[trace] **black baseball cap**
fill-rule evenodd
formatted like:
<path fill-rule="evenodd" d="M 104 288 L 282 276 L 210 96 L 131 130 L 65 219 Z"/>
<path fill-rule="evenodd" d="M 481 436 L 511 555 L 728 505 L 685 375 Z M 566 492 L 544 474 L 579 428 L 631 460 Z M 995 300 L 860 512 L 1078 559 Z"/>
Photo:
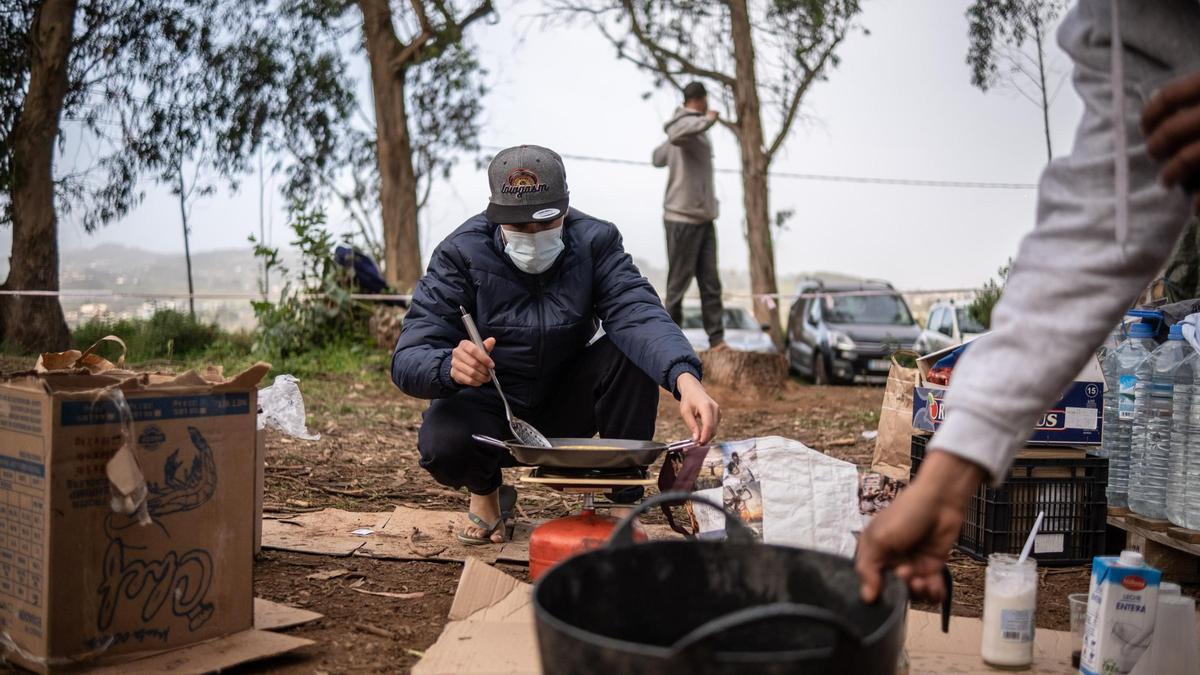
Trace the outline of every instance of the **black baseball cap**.
<path fill-rule="evenodd" d="M 544 147 L 533 145 L 522 145 L 501 150 L 490 163 L 488 177 L 491 194 L 486 214 L 492 222 L 512 224 L 553 221 L 567 211 L 569 194 L 562 159 L 556 152 Z"/>

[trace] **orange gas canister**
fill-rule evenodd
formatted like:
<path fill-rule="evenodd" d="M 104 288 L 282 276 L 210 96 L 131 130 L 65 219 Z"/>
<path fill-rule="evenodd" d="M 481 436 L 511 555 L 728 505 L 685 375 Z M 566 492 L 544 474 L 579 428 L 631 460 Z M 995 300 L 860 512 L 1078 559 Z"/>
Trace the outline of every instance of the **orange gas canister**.
<path fill-rule="evenodd" d="M 531 578 L 535 579 L 559 562 L 576 554 L 602 547 L 606 542 L 620 520 L 611 516 L 598 514 L 592 509 L 584 508 L 579 514 L 549 521 L 535 528 L 530 537 L 529 561 Z M 647 537 L 644 532 L 634 529 L 634 541 L 645 541 Z"/>

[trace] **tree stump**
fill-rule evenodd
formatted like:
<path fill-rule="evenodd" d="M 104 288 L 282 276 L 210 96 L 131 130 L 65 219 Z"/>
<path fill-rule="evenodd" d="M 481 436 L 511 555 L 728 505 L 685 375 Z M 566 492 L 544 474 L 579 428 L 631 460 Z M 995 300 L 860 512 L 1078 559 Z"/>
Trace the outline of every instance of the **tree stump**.
<path fill-rule="evenodd" d="M 713 385 L 744 393 L 752 393 L 761 396 L 769 396 L 778 393 L 786 381 L 788 370 L 786 358 L 778 354 L 768 354 L 725 349 L 716 351 L 710 350 L 701 352 L 700 356 L 704 366 L 704 383 Z"/>
<path fill-rule="evenodd" d="M 402 320 L 405 312 L 402 308 L 389 306 L 377 306 L 373 312 L 368 324 L 370 335 L 380 349 L 393 350 L 397 343 L 401 330 Z"/>

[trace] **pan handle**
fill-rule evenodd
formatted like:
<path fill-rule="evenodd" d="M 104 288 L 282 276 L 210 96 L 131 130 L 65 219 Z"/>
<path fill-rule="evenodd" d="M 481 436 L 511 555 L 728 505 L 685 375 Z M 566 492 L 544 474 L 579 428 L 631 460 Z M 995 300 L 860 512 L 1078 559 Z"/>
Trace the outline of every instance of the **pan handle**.
<path fill-rule="evenodd" d="M 669 491 L 655 496 L 639 504 L 619 523 L 608 541 L 607 547 L 621 547 L 633 544 L 633 524 L 638 516 L 661 504 L 675 505 L 691 502 L 705 505 L 724 513 L 725 519 L 727 541 L 742 544 L 753 544 L 758 542 L 754 532 L 740 520 L 737 515 L 727 510 L 721 505 L 707 498 L 698 496 L 694 493 L 679 491 Z"/>
<path fill-rule="evenodd" d="M 737 610 L 711 620 L 694 629 L 675 642 L 670 649 L 676 655 L 694 646 L 706 643 L 713 637 L 730 630 L 764 621 L 778 619 L 799 619 L 813 621 L 830 627 L 851 640 L 854 647 L 862 646 L 863 637 L 846 618 L 828 609 L 804 604 L 779 602 Z"/>
<path fill-rule="evenodd" d="M 666 444 L 666 451 L 688 450 L 699 445 L 694 441 L 690 439 L 686 439 Z"/>
<path fill-rule="evenodd" d="M 472 437 L 475 441 L 488 445 L 490 445 L 507 450 L 510 450 L 507 444 L 495 438 L 485 435 L 473 434 Z"/>

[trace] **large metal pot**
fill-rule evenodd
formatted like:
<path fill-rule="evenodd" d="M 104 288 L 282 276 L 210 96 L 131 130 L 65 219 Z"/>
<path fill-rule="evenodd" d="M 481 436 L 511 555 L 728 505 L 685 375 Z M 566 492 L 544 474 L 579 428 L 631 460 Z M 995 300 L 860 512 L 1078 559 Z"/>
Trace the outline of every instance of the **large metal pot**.
<path fill-rule="evenodd" d="M 687 493 L 664 493 L 643 503 L 618 526 L 607 547 L 572 557 L 547 572 L 536 584 L 533 595 L 543 672 L 559 675 L 610 673 L 658 675 L 736 673 L 786 674 L 893 675 L 904 643 L 907 587 L 889 572 L 879 601 L 870 606 L 860 601 L 858 576 L 850 559 L 814 551 L 758 543 L 751 531 L 734 515 L 726 511 L 727 541 L 657 541 L 633 544 L 632 521 L 640 513 L 660 503 L 692 501 L 720 509 L 717 504 Z"/>

